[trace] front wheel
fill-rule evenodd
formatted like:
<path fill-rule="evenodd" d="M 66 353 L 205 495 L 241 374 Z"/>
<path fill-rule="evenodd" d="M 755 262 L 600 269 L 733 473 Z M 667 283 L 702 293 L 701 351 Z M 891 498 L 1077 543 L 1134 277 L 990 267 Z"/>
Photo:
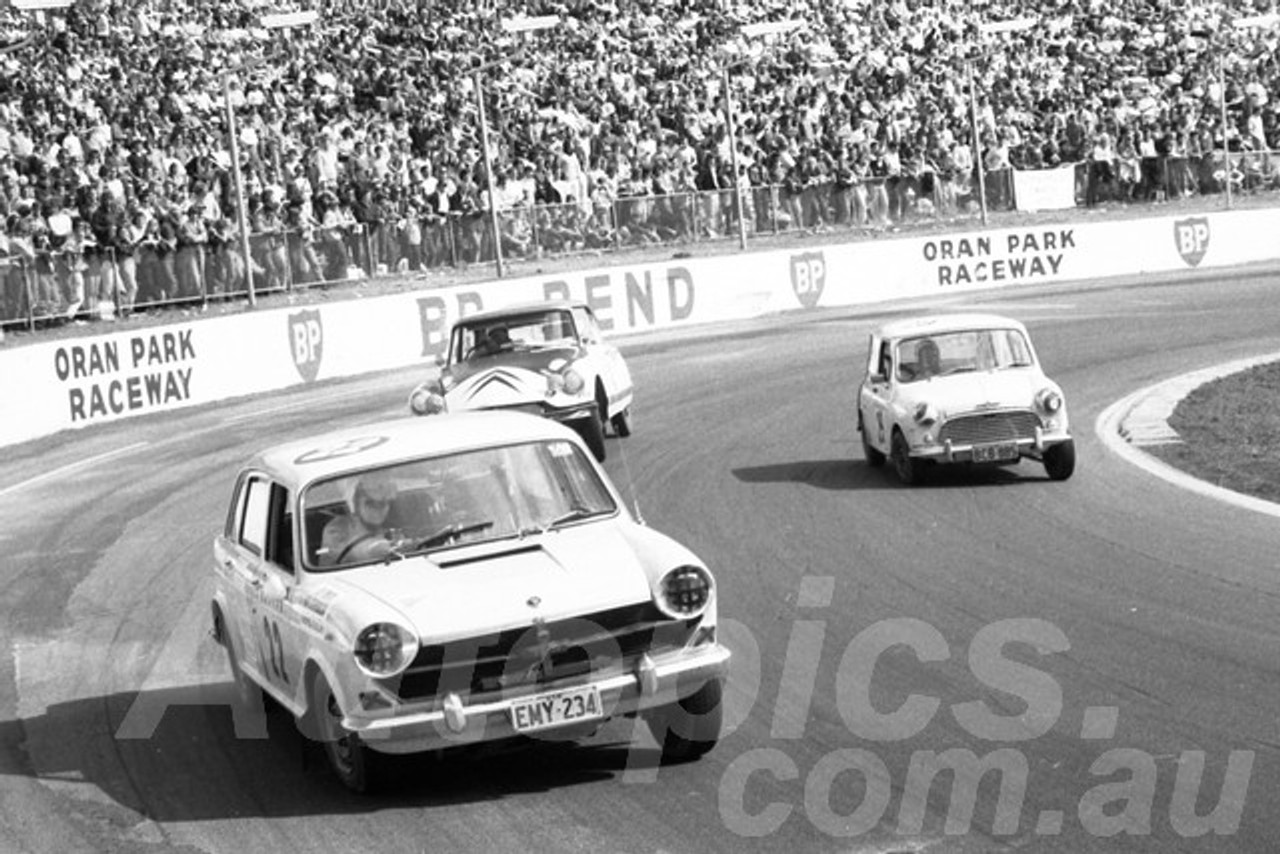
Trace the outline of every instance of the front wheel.
<path fill-rule="evenodd" d="M 365 746 L 358 734 L 347 730 L 342 726 L 343 713 L 331 688 L 323 676 L 317 675 L 311 684 L 311 708 L 317 730 L 330 769 L 346 788 L 358 793 L 368 793 L 376 787 L 377 779 L 376 766 L 377 754 Z"/>
<path fill-rule="evenodd" d="M 655 738 L 662 744 L 662 761 L 668 763 L 678 763 L 696 760 L 711 750 L 719 740 L 723 722 L 722 683 L 721 679 L 711 679 L 697 691 L 662 710 L 648 721 Z"/>
<path fill-rule="evenodd" d="M 912 486 L 920 484 L 924 477 L 925 462 L 911 457 L 907 441 L 901 431 L 895 429 L 891 442 L 891 456 L 897 476 L 902 483 Z"/>
<path fill-rule="evenodd" d="M 605 441 L 602 422 L 599 417 L 594 416 L 580 419 L 576 423 L 577 429 L 589 449 L 597 461 L 603 462 L 606 457 Z"/>
<path fill-rule="evenodd" d="M 1076 465 L 1076 454 L 1073 440 L 1068 440 L 1059 444 L 1053 445 L 1044 452 L 1042 461 L 1047 474 L 1052 480 L 1063 481 L 1071 477 Z"/>
<path fill-rule="evenodd" d="M 612 426 L 615 433 L 618 437 L 623 438 L 629 437 L 632 433 L 632 429 L 630 408 L 629 407 L 614 415 L 611 421 Z"/>

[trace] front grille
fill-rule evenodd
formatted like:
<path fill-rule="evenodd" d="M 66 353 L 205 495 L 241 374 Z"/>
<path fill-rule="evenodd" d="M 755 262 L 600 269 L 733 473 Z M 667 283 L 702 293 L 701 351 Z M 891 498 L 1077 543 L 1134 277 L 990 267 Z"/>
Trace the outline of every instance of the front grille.
<path fill-rule="evenodd" d="M 583 675 L 605 669 L 632 667 L 645 652 L 656 654 L 685 646 L 699 620 L 674 621 L 663 616 L 652 603 L 644 603 L 545 624 L 541 633 L 534 625 L 422 648 L 394 688 L 402 700 L 420 700 L 455 692 L 463 695 L 484 694 Z"/>
<path fill-rule="evenodd" d="M 961 416 L 949 420 L 940 428 L 938 442 L 943 443 L 949 441 L 956 446 L 964 446 L 1034 439 L 1041 420 L 1031 411 L 1005 411 Z"/>

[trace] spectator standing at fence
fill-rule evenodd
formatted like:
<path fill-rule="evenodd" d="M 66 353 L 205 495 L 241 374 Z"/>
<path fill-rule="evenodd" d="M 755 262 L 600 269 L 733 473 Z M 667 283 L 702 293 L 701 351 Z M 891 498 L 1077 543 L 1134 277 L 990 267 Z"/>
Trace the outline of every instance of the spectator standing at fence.
<path fill-rule="evenodd" d="M 1086 206 L 1092 207 L 1110 197 L 1114 181 L 1114 167 L 1115 155 L 1110 136 L 1107 132 L 1101 131 L 1095 135 L 1087 167 Z"/>
<path fill-rule="evenodd" d="M 175 274 L 178 294 L 184 298 L 204 297 L 205 293 L 205 264 L 204 257 L 208 234 L 203 214 L 203 207 L 196 202 L 188 205 L 178 224 L 175 257 Z"/>

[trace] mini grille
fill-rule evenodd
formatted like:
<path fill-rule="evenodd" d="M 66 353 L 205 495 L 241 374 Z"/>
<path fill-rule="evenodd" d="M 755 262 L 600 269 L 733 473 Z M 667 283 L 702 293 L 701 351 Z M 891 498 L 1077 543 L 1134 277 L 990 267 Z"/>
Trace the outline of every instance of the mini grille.
<path fill-rule="evenodd" d="M 1036 429 L 1040 424 L 1038 417 L 1030 411 L 1012 411 L 961 416 L 948 420 L 939 431 L 939 442 L 949 441 L 956 446 L 1004 442 L 1034 438 Z"/>

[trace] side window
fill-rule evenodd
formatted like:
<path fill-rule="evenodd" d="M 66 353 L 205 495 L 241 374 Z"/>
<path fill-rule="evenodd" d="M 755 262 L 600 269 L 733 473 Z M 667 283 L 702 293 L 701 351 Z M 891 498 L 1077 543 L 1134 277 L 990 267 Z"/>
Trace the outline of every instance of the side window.
<path fill-rule="evenodd" d="M 258 556 L 266 556 L 266 551 L 271 495 L 271 483 L 264 478 L 254 477 L 247 482 L 245 489 L 245 497 L 239 532 L 237 539 L 241 546 Z"/>
<path fill-rule="evenodd" d="M 891 360 L 891 350 L 889 342 L 885 341 L 880 344 L 880 351 L 877 363 L 877 370 L 878 374 L 888 380 L 891 376 L 892 361 Z"/>
<path fill-rule="evenodd" d="M 290 497 L 288 490 L 277 484 L 272 484 L 271 489 L 267 558 L 289 572 L 294 571 L 294 548 L 293 513 L 291 512 Z"/>
<path fill-rule="evenodd" d="M 574 308 L 572 312 L 579 337 L 586 343 L 597 343 L 601 341 L 601 334 L 598 324 L 593 316 L 583 308 Z"/>

